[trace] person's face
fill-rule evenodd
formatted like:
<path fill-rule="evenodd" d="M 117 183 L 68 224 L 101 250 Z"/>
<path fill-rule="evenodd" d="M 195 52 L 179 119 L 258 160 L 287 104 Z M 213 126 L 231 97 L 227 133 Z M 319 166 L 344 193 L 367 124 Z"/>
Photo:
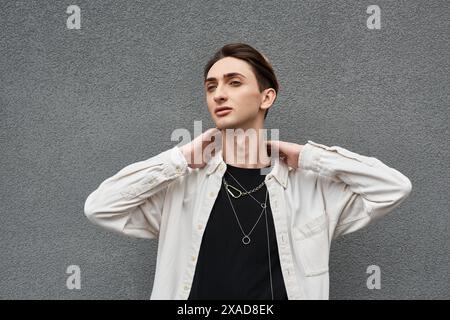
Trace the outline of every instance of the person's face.
<path fill-rule="evenodd" d="M 227 57 L 219 60 L 211 67 L 206 77 L 205 86 L 206 98 L 209 112 L 218 129 L 235 128 L 247 129 L 254 126 L 257 120 L 263 121 L 265 110 L 272 104 L 263 98 L 267 90 L 275 91 L 272 89 L 266 89 L 261 93 L 259 90 L 256 77 L 252 70 L 250 65 L 245 61 L 232 57 Z M 216 113 L 216 108 L 225 106 L 232 108 L 231 111 L 221 115 Z M 226 76 L 226 74 L 235 73 L 234 75 Z"/>

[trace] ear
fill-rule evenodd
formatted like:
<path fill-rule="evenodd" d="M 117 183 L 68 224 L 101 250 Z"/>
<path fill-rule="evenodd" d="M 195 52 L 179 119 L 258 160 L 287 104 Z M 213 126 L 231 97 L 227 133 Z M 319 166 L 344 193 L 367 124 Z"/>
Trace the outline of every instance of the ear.
<path fill-rule="evenodd" d="M 270 108 L 274 101 L 275 101 L 277 93 L 276 92 L 273 88 L 268 88 L 263 91 L 263 94 L 261 104 L 262 109 L 266 109 Z"/>

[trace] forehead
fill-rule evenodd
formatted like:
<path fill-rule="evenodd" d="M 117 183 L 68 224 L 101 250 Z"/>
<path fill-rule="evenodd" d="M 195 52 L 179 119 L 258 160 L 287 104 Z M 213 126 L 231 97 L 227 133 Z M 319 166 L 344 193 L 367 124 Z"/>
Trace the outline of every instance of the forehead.
<path fill-rule="evenodd" d="M 247 78 L 253 78 L 254 76 L 253 72 L 250 65 L 246 61 L 232 57 L 226 57 L 219 60 L 215 63 L 213 65 L 208 72 L 207 78 L 212 78 L 221 79 L 224 74 L 236 72 L 242 74 Z"/>

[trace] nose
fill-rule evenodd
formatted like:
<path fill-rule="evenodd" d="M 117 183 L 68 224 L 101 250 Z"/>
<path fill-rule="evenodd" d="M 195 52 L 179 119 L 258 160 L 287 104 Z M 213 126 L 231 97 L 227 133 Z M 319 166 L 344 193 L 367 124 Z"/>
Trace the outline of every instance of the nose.
<path fill-rule="evenodd" d="M 227 97 L 225 92 L 222 88 L 222 87 L 218 85 L 215 90 L 214 93 L 214 101 L 217 103 L 221 101 L 226 101 L 227 99 Z"/>

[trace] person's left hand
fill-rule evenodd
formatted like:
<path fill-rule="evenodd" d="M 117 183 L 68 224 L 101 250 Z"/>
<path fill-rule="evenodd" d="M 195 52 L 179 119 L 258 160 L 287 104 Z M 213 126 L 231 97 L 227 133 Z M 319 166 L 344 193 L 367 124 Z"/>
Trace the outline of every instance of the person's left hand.
<path fill-rule="evenodd" d="M 287 142 L 276 140 L 269 140 L 265 142 L 269 151 L 272 146 L 275 152 L 277 149 L 279 154 L 280 159 L 286 163 L 289 166 L 295 169 L 299 168 L 298 167 L 299 159 L 303 146 L 298 144 Z"/>

